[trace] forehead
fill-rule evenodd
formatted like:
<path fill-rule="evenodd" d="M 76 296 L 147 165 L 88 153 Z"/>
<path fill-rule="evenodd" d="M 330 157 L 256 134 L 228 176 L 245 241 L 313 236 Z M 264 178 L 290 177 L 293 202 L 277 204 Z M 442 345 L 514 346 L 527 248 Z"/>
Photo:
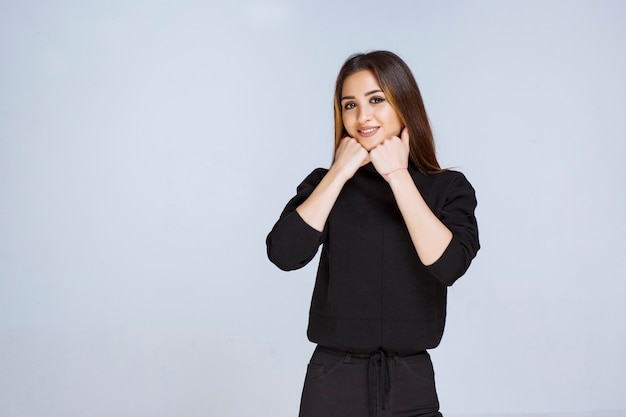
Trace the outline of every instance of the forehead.
<path fill-rule="evenodd" d="M 347 95 L 352 96 L 362 95 L 375 90 L 381 90 L 380 84 L 372 72 L 368 70 L 361 70 L 345 78 L 342 88 L 342 97 Z"/>

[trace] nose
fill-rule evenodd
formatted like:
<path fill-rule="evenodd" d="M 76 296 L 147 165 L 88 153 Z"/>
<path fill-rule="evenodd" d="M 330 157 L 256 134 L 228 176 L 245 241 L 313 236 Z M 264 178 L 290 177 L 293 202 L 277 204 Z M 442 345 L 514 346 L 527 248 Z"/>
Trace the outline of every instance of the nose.
<path fill-rule="evenodd" d="M 359 114 L 358 112 L 358 119 L 360 123 L 364 123 L 370 120 L 371 120 L 371 108 L 366 105 L 362 105 L 358 107 Z"/>

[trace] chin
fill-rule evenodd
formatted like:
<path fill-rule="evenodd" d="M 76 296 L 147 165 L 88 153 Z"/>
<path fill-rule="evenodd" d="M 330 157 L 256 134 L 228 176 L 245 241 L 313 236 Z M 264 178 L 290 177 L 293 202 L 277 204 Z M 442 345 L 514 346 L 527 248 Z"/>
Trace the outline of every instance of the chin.
<path fill-rule="evenodd" d="M 358 142 L 369 152 L 376 147 L 381 143 L 383 142 L 382 140 L 378 140 L 374 139 L 375 140 L 364 140 Z"/>

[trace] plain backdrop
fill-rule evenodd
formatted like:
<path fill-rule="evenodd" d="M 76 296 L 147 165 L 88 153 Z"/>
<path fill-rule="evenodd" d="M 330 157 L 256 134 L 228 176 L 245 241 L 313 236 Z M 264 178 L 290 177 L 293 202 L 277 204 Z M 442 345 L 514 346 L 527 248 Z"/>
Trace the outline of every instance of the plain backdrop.
<path fill-rule="evenodd" d="M 304 334 L 317 260 L 301 270 L 285 274 L 266 260 L 265 237 L 298 184 L 314 167 L 328 167 L 332 157 L 332 90 L 339 67 L 351 53 L 380 49 L 393 50 L 407 61 L 419 83 L 435 133 L 441 165 L 463 171 L 476 189 L 482 249 L 468 273 L 450 289 L 447 328 L 441 345 L 432 352 L 442 410 L 447 417 L 533 415 L 626 417 L 626 243 L 626 172 L 626 1 L 609 1 L 284 1 L 4 0 L 0 10 L 0 417 L 94 417 L 295 416 L 306 366 L 313 347 Z"/>

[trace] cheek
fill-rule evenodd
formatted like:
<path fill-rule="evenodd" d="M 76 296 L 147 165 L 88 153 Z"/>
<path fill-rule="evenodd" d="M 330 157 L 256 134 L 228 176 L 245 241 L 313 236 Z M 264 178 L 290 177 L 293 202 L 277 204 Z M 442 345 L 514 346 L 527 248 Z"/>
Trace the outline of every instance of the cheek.
<path fill-rule="evenodd" d="M 394 126 L 394 130 L 400 130 L 403 126 L 403 124 L 400 118 L 397 113 L 393 110 L 390 111 L 388 120 L 389 120 L 391 125 Z"/>
<path fill-rule="evenodd" d="M 342 121 L 344 128 L 344 129 L 349 135 L 353 137 L 355 132 L 352 126 L 353 126 L 353 122 L 350 118 L 349 116 L 342 115 Z"/>

